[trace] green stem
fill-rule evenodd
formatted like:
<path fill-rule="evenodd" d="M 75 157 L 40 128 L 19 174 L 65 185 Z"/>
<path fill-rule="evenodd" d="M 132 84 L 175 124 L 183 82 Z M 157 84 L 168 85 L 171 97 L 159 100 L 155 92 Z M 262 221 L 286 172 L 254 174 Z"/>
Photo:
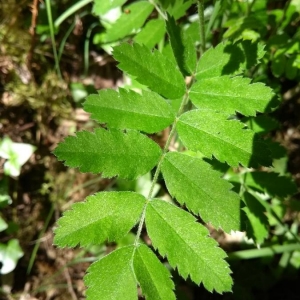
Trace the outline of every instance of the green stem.
<path fill-rule="evenodd" d="M 92 23 L 88 29 L 86 36 L 86 38 L 84 44 L 84 76 L 86 77 L 88 75 L 89 63 L 89 48 L 90 38 L 92 31 L 95 27 L 99 25 L 98 23 Z"/>
<path fill-rule="evenodd" d="M 205 37 L 206 39 L 211 31 L 213 25 L 218 15 L 221 8 L 221 1 L 216 1 L 213 12 L 212 16 L 210 17 L 206 30 Z"/>
<path fill-rule="evenodd" d="M 77 11 L 86 5 L 94 1 L 95 0 L 82 0 L 78 2 L 77 2 L 72 6 L 68 9 L 61 15 L 55 20 L 54 25 L 56 28 L 60 26 L 60 24 L 64 21 L 70 16 Z"/>
<path fill-rule="evenodd" d="M 50 0 L 46 0 L 46 8 L 48 20 L 50 31 L 51 40 L 53 51 L 55 63 L 55 67 L 58 75 L 61 80 L 62 78 L 62 77 L 59 65 L 59 61 L 56 47 L 54 31 L 53 21 L 52 16 L 51 5 Z"/>
<path fill-rule="evenodd" d="M 64 36 L 60 44 L 58 54 L 58 59 L 60 62 L 62 54 L 64 49 L 64 47 L 68 38 L 75 27 L 76 25 L 76 18 L 72 23 L 68 30 Z M 85 16 L 86 14 L 87 16 L 87 12 L 83 12 L 83 13 L 79 15 L 79 18 L 81 18 Z"/>
<path fill-rule="evenodd" d="M 41 242 L 41 238 L 44 234 L 45 233 L 54 212 L 54 203 L 53 205 L 52 203 L 51 208 L 45 221 L 43 228 L 39 234 L 37 242 L 35 245 L 30 258 L 27 269 L 27 275 L 30 274 L 31 271 L 37 254 L 37 252 L 39 248 Z"/>
<path fill-rule="evenodd" d="M 204 0 L 198 0 L 198 14 L 199 18 L 200 32 L 200 52 L 202 56 L 205 51 L 205 43 L 206 45 L 205 36 L 205 28 L 204 11 Z"/>
<path fill-rule="evenodd" d="M 228 254 L 228 260 L 232 260 L 252 259 L 261 257 L 272 256 L 276 254 L 280 254 L 282 253 L 300 250 L 300 244 L 298 243 L 294 243 L 296 244 L 276 245 L 259 249 L 242 250 L 240 251 L 232 252 Z"/>
<path fill-rule="evenodd" d="M 167 20 L 167 16 L 165 14 L 155 2 L 156 1 L 150 0 L 148 0 L 150 4 L 152 4 L 154 6 L 156 10 L 159 14 L 164 20 Z"/>
<path fill-rule="evenodd" d="M 247 16 L 249 16 L 251 12 L 252 8 L 256 1 L 257 0 L 253 0 L 250 4 L 249 0 L 248 0 L 247 5 L 247 13 L 246 11 Z"/>
<path fill-rule="evenodd" d="M 186 92 L 182 100 L 180 107 L 178 111 L 177 116 L 174 122 L 166 143 L 164 147 L 163 152 L 158 163 L 152 182 L 149 193 L 147 199 L 147 201 L 144 206 L 138 228 L 134 244 L 136 248 L 137 247 L 139 238 L 140 238 L 146 214 L 146 209 L 148 204 L 151 200 L 151 199 L 155 185 L 156 185 L 161 168 L 161 165 L 165 156 L 168 151 L 171 141 L 175 133 L 176 129 L 176 125 L 178 121 L 178 117 L 181 113 L 183 110 L 185 104 L 186 104 L 188 97 L 188 92 Z"/>

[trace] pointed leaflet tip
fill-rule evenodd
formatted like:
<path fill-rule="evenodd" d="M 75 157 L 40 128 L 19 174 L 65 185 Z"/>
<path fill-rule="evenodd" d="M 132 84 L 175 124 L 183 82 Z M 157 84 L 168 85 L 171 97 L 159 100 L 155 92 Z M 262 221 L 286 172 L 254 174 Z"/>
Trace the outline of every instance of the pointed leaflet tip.
<path fill-rule="evenodd" d="M 244 128 L 244 124 L 236 120 L 228 120 L 226 114 L 216 112 L 209 110 L 194 110 L 185 113 L 180 116 L 177 126 L 178 133 L 181 140 L 186 147 L 193 151 L 199 151 L 209 158 L 213 156 L 218 160 L 222 162 L 226 162 L 231 166 L 238 167 L 240 164 L 246 167 L 271 166 L 272 160 L 270 156 L 270 152 L 263 141 L 258 139 L 253 131 Z"/>
<path fill-rule="evenodd" d="M 211 224 L 218 229 L 220 227 L 228 233 L 232 230 L 240 230 L 240 200 L 238 195 L 231 190 L 232 186 L 229 182 L 221 178 L 221 174 L 217 171 L 213 170 L 210 165 L 199 158 L 176 152 L 169 152 L 166 155 L 162 165 L 162 172 L 168 189 L 171 195 L 176 198 L 179 203 L 185 206 L 195 214 L 199 214 L 203 221 Z"/>
<path fill-rule="evenodd" d="M 157 144 L 143 134 L 133 130 L 126 133 L 118 130 L 106 130 L 102 128 L 97 128 L 94 133 L 85 131 L 77 132 L 76 136 L 69 136 L 61 143 L 57 147 L 54 152 L 59 160 L 64 160 L 66 165 L 70 167 L 77 167 L 83 172 L 102 173 L 103 177 L 109 178 L 115 176 L 119 176 L 125 179 L 133 179 L 150 171 L 156 164 L 161 154 L 161 149 Z"/>
<path fill-rule="evenodd" d="M 174 120 L 174 114 L 170 105 L 159 95 L 151 91 L 143 91 L 142 95 L 133 91 L 129 91 L 120 88 L 118 92 L 112 89 L 100 90 L 98 95 L 89 95 L 84 103 L 84 111 L 91 113 L 91 118 L 101 123 L 106 123 L 110 128 L 129 129 L 134 129 L 149 133 L 159 132 L 171 124 Z"/>
<path fill-rule="evenodd" d="M 88 288 L 86 292 L 87 299 L 92 300 L 109 299 L 138 300 L 137 284 L 132 266 L 132 258 L 134 251 L 134 246 L 128 246 L 117 249 L 94 263 L 87 269 L 88 274 L 84 277 L 84 281 Z"/>
<path fill-rule="evenodd" d="M 75 203 L 70 210 L 66 211 L 63 216 L 58 221 L 58 226 L 55 230 L 55 235 L 54 244 L 63 247 L 74 247 L 78 245 L 85 246 L 92 244 L 101 244 L 107 240 L 111 242 L 119 239 L 126 235 L 135 225 L 140 216 L 146 200 L 142 195 L 132 192 L 100 192 L 92 196 L 87 197 L 85 202 Z"/>
<path fill-rule="evenodd" d="M 220 77 L 202 79 L 196 82 L 192 87 L 190 93 L 190 97 L 194 105 L 202 109 L 210 109 L 223 112 L 228 114 L 228 116 L 237 112 L 247 116 L 255 116 L 257 112 L 266 112 L 269 108 L 270 101 L 274 95 L 271 89 L 262 83 L 256 83 L 250 84 L 250 78 L 235 77 L 231 78 L 228 76 L 222 76 Z"/>
<path fill-rule="evenodd" d="M 133 262 L 134 270 L 135 274 L 143 293 L 147 300 L 151 300 L 166 299 L 171 300 L 176 299 L 173 289 L 174 289 L 174 284 L 170 277 L 171 275 L 167 268 L 162 264 L 154 253 L 145 245 L 139 245 L 136 249 Z"/>
<path fill-rule="evenodd" d="M 135 77 L 140 83 L 148 86 L 153 91 L 169 99 L 176 99 L 182 97 L 185 92 L 185 82 L 183 77 L 178 68 L 174 63 L 161 53 L 154 48 L 153 52 L 146 47 L 147 46 L 134 43 L 132 46 L 126 43 L 124 43 L 119 46 L 115 47 L 113 53 L 114 58 L 120 62 L 118 66 L 120 69 Z"/>
<path fill-rule="evenodd" d="M 185 279 L 189 275 L 196 284 L 203 283 L 204 287 L 209 291 L 215 290 L 220 293 L 231 291 L 232 281 L 230 274 L 231 272 L 225 259 L 226 255 L 222 249 L 217 247 L 216 241 L 208 237 L 209 232 L 203 225 L 196 223 L 196 219 L 189 213 L 179 208 L 174 205 L 158 199 L 154 199 L 147 205 L 146 216 L 146 226 L 148 234 L 155 248 L 157 248 L 162 256 L 166 256 L 170 264 L 173 268 L 177 267 L 180 275 Z"/>

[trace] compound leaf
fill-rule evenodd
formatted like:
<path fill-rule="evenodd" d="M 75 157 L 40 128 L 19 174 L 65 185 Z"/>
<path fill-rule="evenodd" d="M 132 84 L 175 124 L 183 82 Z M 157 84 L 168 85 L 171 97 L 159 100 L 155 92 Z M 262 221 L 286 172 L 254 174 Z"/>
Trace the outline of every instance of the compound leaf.
<path fill-rule="evenodd" d="M 87 198 L 85 202 L 75 203 L 72 207 L 72 209 L 65 212 L 63 217 L 58 220 L 58 227 L 55 231 L 55 236 L 54 243 L 61 247 L 74 247 L 79 244 L 82 246 L 86 246 L 90 244 L 100 244 L 107 240 L 110 241 L 115 241 L 126 235 L 136 223 L 141 214 L 144 205 L 146 200 L 142 195 L 132 192 L 101 192 Z"/>
<path fill-rule="evenodd" d="M 211 48 L 205 52 L 201 58 L 197 67 L 196 77 L 199 81 L 199 79 L 204 79 L 218 77 L 224 75 L 233 75 L 238 74 L 245 70 L 245 69 L 249 69 L 258 63 L 265 53 L 264 48 L 261 44 L 256 44 L 249 41 L 244 41 L 240 43 L 233 44 L 229 42 L 223 43 L 218 44 L 215 48 Z"/>
<path fill-rule="evenodd" d="M 123 299 L 126 300 L 138 300 L 137 285 L 132 266 L 132 258 L 134 250 L 134 246 L 128 246 L 117 249 L 93 264 L 87 270 L 88 274 L 84 278 L 85 283 L 88 287 L 86 293 L 87 299 L 92 300 L 106 299 L 115 300 Z"/>
<path fill-rule="evenodd" d="M 175 152 L 169 152 L 165 157 L 162 166 L 162 172 L 168 189 L 171 195 L 177 199 L 182 205 L 186 205 L 189 210 L 196 214 L 199 214 L 205 222 L 209 222 L 216 228 L 221 227 L 227 232 L 240 229 L 240 200 L 238 195 L 230 190 L 233 186 L 227 181 L 223 180 L 220 173 L 212 169 L 210 165 L 199 158 Z"/>
<path fill-rule="evenodd" d="M 174 283 L 170 278 L 170 274 L 166 267 L 162 264 L 154 253 L 145 245 L 139 245 L 135 252 L 133 264 L 135 274 L 143 293 L 147 300 L 163 300 L 167 299 L 169 300 L 176 299 L 173 291 L 174 287 Z"/>
<path fill-rule="evenodd" d="M 90 112 L 92 118 L 101 123 L 107 123 L 109 127 L 113 128 L 128 129 L 134 129 L 150 133 L 159 132 L 171 124 L 174 120 L 174 114 L 171 107 L 164 98 L 153 92 L 144 90 L 142 95 L 132 91 L 127 91 L 124 89 L 119 89 L 119 92 L 111 89 L 106 90 L 100 90 L 98 95 L 92 95 L 88 96 L 84 104 L 85 111 Z"/>
<path fill-rule="evenodd" d="M 134 31 L 142 27 L 147 18 L 151 13 L 154 7 L 147 1 L 139 1 L 129 5 L 125 7 L 125 11 L 112 27 L 109 28 L 103 38 L 102 43 L 108 43 L 113 42 L 121 39 L 130 34 Z"/>
<path fill-rule="evenodd" d="M 125 43 L 114 48 L 114 57 L 121 63 L 117 66 L 125 72 L 129 73 L 131 75 L 136 77 L 137 81 L 147 86 L 154 91 L 169 99 L 176 99 L 181 97 L 185 92 L 185 81 L 177 66 L 170 60 L 161 53 L 155 49 L 153 52 L 144 45 L 140 45 L 135 42 L 132 46 Z"/>
<path fill-rule="evenodd" d="M 219 77 L 204 79 L 200 80 L 193 85 L 190 93 L 190 97 L 193 103 L 199 108 L 216 110 L 217 111 L 221 111 L 229 115 L 238 112 L 246 116 L 255 116 L 257 111 L 262 112 L 266 110 L 273 95 L 273 91 L 262 83 L 258 83 L 250 84 L 250 79 L 239 77 L 230 78 L 228 75 Z"/>
<path fill-rule="evenodd" d="M 158 145 L 147 137 L 136 131 L 128 131 L 126 134 L 118 130 L 106 130 L 102 128 L 97 128 L 94 133 L 85 131 L 78 132 L 76 136 L 69 136 L 55 149 L 54 153 L 59 160 L 64 160 L 66 165 L 70 167 L 77 167 L 83 172 L 87 172 L 98 173 L 102 172 L 103 176 L 108 178 L 118 175 L 123 178 L 133 179 L 150 171 L 156 164 L 161 154 L 161 150 Z"/>
<path fill-rule="evenodd" d="M 141 30 L 133 39 L 136 43 L 143 44 L 149 48 L 150 49 L 154 48 L 156 44 L 157 44 L 164 38 L 165 30 L 164 21 L 160 19 L 153 19 L 149 21 L 148 21 L 144 27 Z"/>
<path fill-rule="evenodd" d="M 173 268 L 177 267 L 180 274 L 185 279 L 189 274 L 191 278 L 196 284 L 203 283 L 204 287 L 211 292 L 214 288 L 219 293 L 231 290 L 232 282 L 230 275 L 230 270 L 227 263 L 224 259 L 226 255 L 222 249 L 217 247 L 216 241 L 208 237 L 209 232 L 203 225 L 196 223 L 196 219 L 190 214 L 172 204 L 166 202 L 158 199 L 155 199 L 149 202 L 146 212 L 146 228 L 154 247 L 157 248 L 162 256 L 166 256 L 170 264 Z"/>
<path fill-rule="evenodd" d="M 226 162 L 231 166 L 237 166 L 240 164 L 247 167 L 256 167 L 260 165 L 267 166 L 271 166 L 272 162 L 269 151 L 263 141 L 257 139 L 254 132 L 248 129 L 243 129 L 244 125 L 240 122 L 235 120 L 227 120 L 226 115 L 208 110 L 195 110 L 182 114 L 177 125 L 179 136 L 185 146 L 193 151 L 199 151 L 209 158 L 213 156 L 221 162 Z"/>

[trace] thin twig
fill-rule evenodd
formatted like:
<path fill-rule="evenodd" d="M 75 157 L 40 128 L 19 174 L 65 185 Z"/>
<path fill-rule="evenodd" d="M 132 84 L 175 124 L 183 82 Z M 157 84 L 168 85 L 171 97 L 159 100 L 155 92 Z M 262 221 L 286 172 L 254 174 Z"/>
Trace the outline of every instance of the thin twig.
<path fill-rule="evenodd" d="M 73 288 L 71 277 L 69 272 L 68 268 L 66 268 L 64 269 L 64 273 L 68 286 L 68 290 L 73 300 L 78 300 L 77 296 Z"/>

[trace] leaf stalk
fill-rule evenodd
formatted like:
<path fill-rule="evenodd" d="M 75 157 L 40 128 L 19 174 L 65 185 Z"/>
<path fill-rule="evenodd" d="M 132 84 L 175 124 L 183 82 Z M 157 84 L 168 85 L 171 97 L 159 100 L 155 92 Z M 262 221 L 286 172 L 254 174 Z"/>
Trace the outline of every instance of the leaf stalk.
<path fill-rule="evenodd" d="M 158 163 L 152 182 L 149 193 L 147 199 L 147 201 L 144 206 L 140 220 L 134 244 L 136 248 L 137 247 L 139 238 L 140 238 L 146 214 L 146 209 L 148 204 L 151 200 L 151 199 L 155 185 L 157 182 L 163 160 L 165 156 L 168 151 L 171 141 L 174 135 L 176 130 L 176 126 L 178 119 L 179 116 L 182 112 L 185 104 L 186 104 L 188 97 L 188 92 L 186 92 L 182 99 L 181 104 L 176 117 L 172 126 L 172 128 L 169 135 L 163 150 L 163 152 Z"/>

